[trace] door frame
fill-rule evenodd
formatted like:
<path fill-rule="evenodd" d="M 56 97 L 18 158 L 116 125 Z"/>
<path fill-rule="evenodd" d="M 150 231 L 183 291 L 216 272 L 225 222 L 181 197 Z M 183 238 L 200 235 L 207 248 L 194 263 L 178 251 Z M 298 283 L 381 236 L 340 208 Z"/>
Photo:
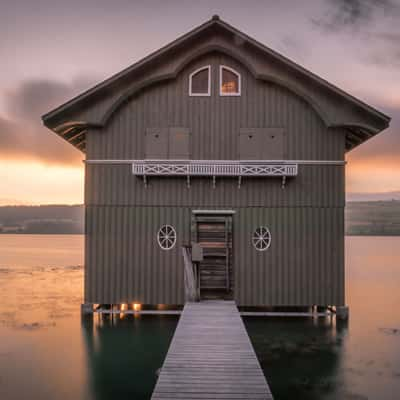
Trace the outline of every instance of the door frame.
<path fill-rule="evenodd" d="M 198 234 L 197 225 L 198 221 L 201 221 L 203 216 L 207 221 L 207 217 L 215 217 L 216 219 L 219 217 L 225 221 L 228 221 L 231 238 L 230 239 L 230 248 L 228 247 L 227 263 L 228 263 L 227 267 L 229 270 L 226 278 L 230 280 L 227 283 L 227 292 L 231 293 L 232 299 L 234 296 L 234 265 L 233 261 L 234 247 L 234 234 L 233 229 L 234 225 L 234 221 L 233 217 L 236 213 L 236 211 L 231 209 L 226 210 L 222 209 L 218 209 L 206 210 L 197 209 L 191 211 L 191 243 L 198 243 Z"/>

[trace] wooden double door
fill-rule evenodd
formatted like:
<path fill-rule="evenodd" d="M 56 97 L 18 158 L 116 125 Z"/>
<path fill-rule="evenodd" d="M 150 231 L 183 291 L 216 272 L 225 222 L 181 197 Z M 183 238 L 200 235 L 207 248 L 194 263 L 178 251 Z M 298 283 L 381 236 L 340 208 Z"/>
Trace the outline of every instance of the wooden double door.
<path fill-rule="evenodd" d="M 192 242 L 198 243 L 203 248 L 203 260 L 198 263 L 198 268 L 200 299 L 231 299 L 233 294 L 233 281 L 232 254 L 232 215 L 225 215 L 221 214 L 213 215 L 202 214 L 198 215 L 193 215 L 192 226 Z"/>

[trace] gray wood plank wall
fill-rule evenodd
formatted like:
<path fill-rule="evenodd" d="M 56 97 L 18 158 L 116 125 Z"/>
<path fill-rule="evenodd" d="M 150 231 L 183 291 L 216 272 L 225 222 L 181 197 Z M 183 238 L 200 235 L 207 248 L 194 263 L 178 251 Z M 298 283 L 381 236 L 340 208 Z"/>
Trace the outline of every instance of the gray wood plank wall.
<path fill-rule="evenodd" d="M 226 56 L 213 53 L 197 60 L 186 67 L 175 80 L 148 87 L 125 103 L 113 116 L 104 129 L 91 131 L 87 136 L 87 159 L 144 159 L 145 128 L 164 127 L 188 127 L 191 133 L 191 159 L 237 159 L 239 154 L 238 144 L 240 128 L 284 127 L 285 131 L 285 152 L 288 159 L 320 159 L 335 160 L 344 158 L 345 132 L 341 129 L 326 128 L 317 114 L 306 102 L 288 90 L 273 83 L 256 80 L 250 72 L 234 60 Z M 218 68 L 221 63 L 235 68 L 242 76 L 242 95 L 238 97 L 222 97 L 218 95 Z M 212 65 L 212 95 L 208 97 L 188 97 L 188 77 L 190 72 L 203 65 Z"/>
<path fill-rule="evenodd" d="M 183 267 L 180 245 L 189 242 L 191 209 L 206 208 L 234 208 L 237 212 L 233 222 L 235 298 L 239 305 L 296 305 L 323 304 L 342 305 L 344 301 L 344 272 L 343 249 L 344 166 L 300 166 L 298 177 L 288 180 L 286 190 L 281 190 L 281 181 L 275 178 L 245 179 L 240 190 L 235 179 L 218 179 L 214 190 L 211 179 L 196 178 L 188 189 L 183 178 L 151 178 L 147 190 L 139 178 L 132 176 L 130 165 L 86 165 L 85 202 L 87 206 L 86 229 L 85 301 L 96 303 L 138 302 L 180 304 L 184 302 Z M 144 159 L 146 127 L 187 127 L 190 132 L 190 159 L 238 159 L 239 129 L 271 127 L 284 128 L 284 154 L 287 159 L 314 160 L 343 160 L 345 148 L 345 132 L 338 128 L 326 128 L 317 114 L 306 102 L 288 90 L 273 83 L 256 80 L 242 65 L 224 55 L 212 53 L 197 60 L 183 69 L 177 79 L 148 87 L 125 103 L 113 116 L 105 128 L 99 131 L 90 131 L 87 137 L 87 159 Z M 242 73 L 242 95 L 238 97 L 218 97 L 218 67 L 221 63 L 230 66 Z M 188 97 L 188 74 L 197 68 L 208 64 L 212 65 L 212 97 Z M 267 252 L 257 253 L 251 245 L 250 239 L 253 229 L 264 224 L 271 229 L 273 243 Z M 167 252 L 161 250 L 156 241 L 157 230 L 165 223 L 174 225 L 178 235 L 177 247 Z"/>
<path fill-rule="evenodd" d="M 183 206 L 197 205 L 202 207 L 267 206 L 281 207 L 285 206 L 294 207 L 343 207 L 345 202 L 344 191 L 344 166 L 325 165 L 321 166 L 299 165 L 299 176 L 287 179 L 285 190 L 281 186 L 282 182 L 280 178 L 273 177 L 265 178 L 243 178 L 241 188 L 238 188 L 238 178 L 217 178 L 215 190 L 213 188 L 212 177 L 206 178 L 192 178 L 190 189 L 188 190 L 185 177 L 148 177 L 148 188 L 145 188 L 142 178 L 133 176 L 131 165 L 88 165 L 86 167 L 86 193 L 85 204 L 90 205 L 98 205 Z"/>
<path fill-rule="evenodd" d="M 344 304 L 343 231 L 343 207 L 244 207 L 237 209 L 233 221 L 233 251 L 234 297 L 238 304 L 251 306 L 262 305 L 340 305 Z M 85 275 L 85 301 L 95 303 L 118 303 L 131 301 L 152 304 L 164 303 L 171 304 L 184 304 L 183 260 L 180 247 L 190 241 L 191 208 L 185 207 L 87 206 L 86 262 Z M 156 236 L 158 230 L 162 224 L 172 224 L 177 230 L 177 245 L 171 250 L 165 251 L 158 246 Z M 252 233 L 258 226 L 268 226 L 272 236 L 271 246 L 267 251 L 257 252 L 251 244 Z"/>

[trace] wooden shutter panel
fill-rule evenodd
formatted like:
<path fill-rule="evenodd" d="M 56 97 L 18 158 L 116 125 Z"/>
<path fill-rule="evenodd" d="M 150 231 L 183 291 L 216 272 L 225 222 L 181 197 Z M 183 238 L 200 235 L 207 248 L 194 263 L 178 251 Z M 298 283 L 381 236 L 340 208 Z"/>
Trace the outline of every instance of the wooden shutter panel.
<path fill-rule="evenodd" d="M 284 149 L 284 139 L 285 133 L 283 128 L 241 128 L 239 135 L 239 158 L 243 160 L 281 160 L 285 158 Z"/>
<path fill-rule="evenodd" d="M 168 128 L 147 128 L 145 136 L 145 157 L 148 159 L 167 159 L 168 151 Z"/>
<path fill-rule="evenodd" d="M 241 128 L 239 135 L 239 158 L 243 160 L 254 160 L 259 159 L 259 149 L 260 145 L 259 140 L 259 136 L 256 128 Z"/>
<path fill-rule="evenodd" d="M 189 129 L 181 127 L 170 127 L 169 130 L 169 159 L 189 159 L 190 154 L 189 149 L 190 140 L 189 139 Z"/>
<path fill-rule="evenodd" d="M 284 128 L 261 128 L 260 131 L 260 159 L 267 160 L 280 160 L 284 159 Z"/>

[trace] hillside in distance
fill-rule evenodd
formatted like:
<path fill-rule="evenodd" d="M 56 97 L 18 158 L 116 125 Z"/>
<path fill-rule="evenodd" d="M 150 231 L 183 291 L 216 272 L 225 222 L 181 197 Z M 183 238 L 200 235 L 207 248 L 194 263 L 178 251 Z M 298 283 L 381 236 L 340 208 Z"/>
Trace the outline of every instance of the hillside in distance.
<path fill-rule="evenodd" d="M 345 219 L 346 235 L 352 235 L 386 236 L 400 236 L 400 200 L 392 200 L 390 201 L 377 201 L 355 202 L 347 202 L 345 210 Z"/>
<path fill-rule="evenodd" d="M 84 209 L 83 205 L 44 205 L 40 206 L 4 206 L 0 207 L 0 233 L 5 233 L 9 234 L 14 233 L 39 234 L 80 234 L 84 233 Z"/>
<path fill-rule="evenodd" d="M 44 205 L 42 206 L 0 206 L 0 233 L 7 234 L 17 233 L 36 234 L 84 234 L 84 205 Z M 348 202 L 345 209 L 345 226 L 347 235 L 396 236 L 400 235 L 400 200 L 393 200 L 391 201 L 376 201 Z"/>

